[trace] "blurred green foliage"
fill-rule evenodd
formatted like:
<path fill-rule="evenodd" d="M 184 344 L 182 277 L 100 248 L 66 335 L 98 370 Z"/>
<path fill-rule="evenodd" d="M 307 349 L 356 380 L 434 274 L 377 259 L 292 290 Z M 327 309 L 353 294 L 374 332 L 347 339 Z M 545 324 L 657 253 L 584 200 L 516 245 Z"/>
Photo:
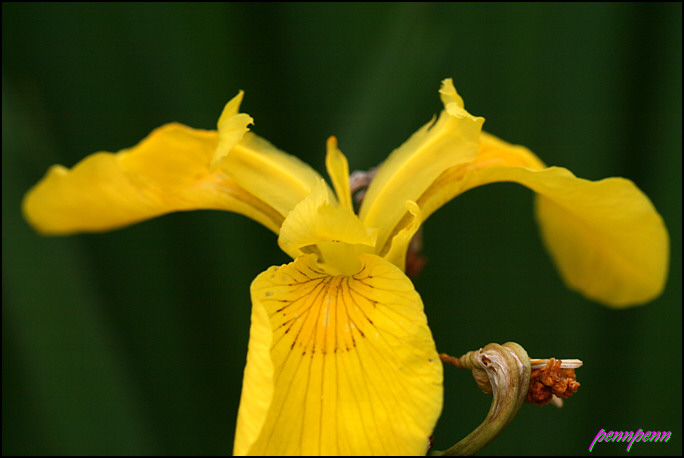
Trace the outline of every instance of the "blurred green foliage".
<path fill-rule="evenodd" d="M 2 3 L 3 454 L 230 454 L 249 330 L 249 283 L 261 270 L 288 261 L 270 232 L 241 216 L 214 211 L 167 215 L 114 233 L 43 239 L 31 231 L 19 214 L 22 195 L 54 162 L 71 166 L 90 152 L 130 147 L 159 125 L 174 120 L 199 128 L 213 128 L 224 103 L 244 88 L 243 110 L 255 118 L 254 131 L 323 172 L 325 138 L 335 134 L 353 169 L 371 168 L 442 108 L 437 93 L 441 79 L 452 76 L 471 113 L 486 117 L 485 129 L 509 141 L 529 146 L 548 164 L 564 166 L 589 180 L 616 175 L 631 178 L 650 196 L 666 221 L 672 240 L 671 275 L 664 295 L 647 306 L 617 312 L 594 304 L 565 289 L 537 236 L 529 190 L 502 183 L 468 192 L 432 216 L 425 226 L 427 265 L 417 282 L 439 350 L 456 355 L 492 342 L 518 341 L 535 357 L 573 357 L 586 361 L 578 375 L 583 388 L 562 410 L 525 405 L 514 422 L 485 452 L 492 454 L 585 454 L 598 429 L 673 431 L 667 444 L 634 444 L 630 454 L 682 454 L 681 133 L 681 3 L 623 4 L 442 4 L 420 3 L 344 4 L 252 4 L 66 4 Z M 446 367 L 445 409 L 435 434 L 435 448 L 444 449 L 468 433 L 485 417 L 490 398 L 478 392 L 469 374 Z M 593 454 L 625 454 L 622 444 L 596 444 Z"/>

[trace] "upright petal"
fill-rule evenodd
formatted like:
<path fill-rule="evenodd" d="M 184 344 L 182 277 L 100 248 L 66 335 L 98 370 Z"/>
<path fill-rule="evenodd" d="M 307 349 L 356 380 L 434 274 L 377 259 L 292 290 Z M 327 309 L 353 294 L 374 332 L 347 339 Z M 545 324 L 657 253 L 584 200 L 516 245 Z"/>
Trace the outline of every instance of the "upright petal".
<path fill-rule="evenodd" d="M 283 218 L 272 208 L 249 193 L 220 170 L 210 171 L 210 162 L 218 142 L 218 132 L 193 129 L 176 122 L 158 128 L 136 146 L 116 153 L 100 152 L 88 156 L 70 170 L 58 165 L 51 168 L 43 179 L 28 192 L 23 203 L 23 211 L 26 218 L 38 232 L 51 235 L 110 230 L 174 211 L 201 209 L 220 209 L 244 214 L 277 232 Z"/>
<path fill-rule="evenodd" d="M 414 201 L 406 201 L 406 207 L 409 212 L 405 218 L 410 219 L 410 223 L 400 224 L 401 230 L 396 233 L 391 240 L 389 251 L 383 257 L 388 261 L 396 266 L 403 271 L 406 271 L 406 263 L 408 248 L 414 236 L 415 236 L 424 220 L 419 206 Z"/>
<path fill-rule="evenodd" d="M 450 199 L 471 188 L 494 182 L 518 182 L 537 193 L 537 216 L 544 242 L 567 285 L 593 300 L 616 307 L 645 303 L 661 294 L 666 279 L 669 255 L 669 238 L 662 219 L 649 199 L 631 181 L 621 178 L 609 178 L 595 182 L 578 178 L 566 169 L 557 167 L 544 168 L 542 163 L 528 149 L 511 145 L 486 134 L 483 138 L 480 157 L 471 163 L 454 167 L 444 173 L 418 202 L 426 217 Z"/>
<path fill-rule="evenodd" d="M 334 137 L 330 137 L 327 142 L 326 167 L 337 196 L 337 198 L 341 206 L 353 211 L 353 207 L 349 179 L 350 181 L 348 162 L 345 156 L 339 149 L 337 145 L 337 139 Z"/>
<path fill-rule="evenodd" d="M 226 105 L 218 123 L 220 141 L 212 160 L 212 166 L 220 168 L 242 187 L 277 211 L 283 219 L 293 207 L 307 196 L 321 177 L 316 171 L 297 158 L 281 151 L 264 139 L 250 132 L 244 133 L 245 120 L 251 124 L 252 118 L 238 111 L 242 97 L 241 93 Z"/>
<path fill-rule="evenodd" d="M 258 276 L 252 284 L 253 311 L 249 347 L 235 441 L 235 455 L 424 455 L 442 404 L 442 367 L 424 314 L 421 300 L 410 281 L 399 269 L 376 255 L 361 254 L 363 269 L 353 276 L 331 276 L 320 270 L 313 255 L 304 256 L 287 265 L 271 268 Z"/>
<path fill-rule="evenodd" d="M 456 93 L 451 78 L 443 81 L 440 92 L 444 108 L 437 121 L 428 123 L 391 154 L 378 170 L 366 193 L 360 212 L 360 218 L 366 226 L 380 228 L 377 254 L 383 254 L 387 252 L 391 238 L 402 228 L 396 226 L 407 213 L 405 201 L 416 201 L 443 171 L 455 165 L 473 160 L 477 156 L 479 134 L 484 119 L 470 115 L 465 109 L 461 97 Z"/>

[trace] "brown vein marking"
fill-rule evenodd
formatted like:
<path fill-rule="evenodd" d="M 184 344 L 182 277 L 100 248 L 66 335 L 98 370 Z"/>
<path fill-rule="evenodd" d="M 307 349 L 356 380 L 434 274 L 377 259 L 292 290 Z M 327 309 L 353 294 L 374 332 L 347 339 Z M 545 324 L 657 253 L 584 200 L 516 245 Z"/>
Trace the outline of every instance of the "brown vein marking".
<path fill-rule="evenodd" d="M 274 330 L 274 346 L 286 344 L 293 350 L 297 349 L 303 355 L 325 354 L 351 350 L 356 346 L 358 339 L 366 337 L 363 329 L 374 325 L 369 315 L 378 302 L 358 291 L 353 285 L 359 279 L 346 276 L 323 276 L 318 272 L 297 270 L 299 279 L 290 278 L 290 282 L 273 282 L 274 287 L 265 292 L 262 300 L 268 308 Z"/>

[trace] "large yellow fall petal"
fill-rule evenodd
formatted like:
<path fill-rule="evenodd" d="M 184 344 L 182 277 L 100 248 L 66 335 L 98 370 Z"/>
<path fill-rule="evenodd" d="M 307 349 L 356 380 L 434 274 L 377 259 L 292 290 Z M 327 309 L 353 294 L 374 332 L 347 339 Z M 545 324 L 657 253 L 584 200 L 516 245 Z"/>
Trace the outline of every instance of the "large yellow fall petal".
<path fill-rule="evenodd" d="M 444 108 L 437 121 L 426 124 L 390 155 L 380 167 L 369 187 L 361 207 L 359 215 L 365 225 L 379 228 L 377 254 L 383 254 L 387 252 L 392 237 L 403 228 L 396 226 L 407 213 L 405 202 L 416 201 L 444 170 L 457 164 L 473 160 L 477 154 L 479 136 L 484 119 L 470 115 L 464 108 L 463 101 L 454 88 L 451 79 L 445 79 L 440 90 Z"/>
<path fill-rule="evenodd" d="M 667 276 L 669 257 L 669 237 L 663 221 L 651 202 L 630 180 L 619 178 L 609 178 L 595 182 L 579 179 L 563 169 L 549 169 L 544 172 L 524 172 L 515 180 L 538 192 L 536 203 L 537 217 L 545 244 L 568 287 L 580 292 L 590 299 L 615 307 L 643 304 L 659 296 L 663 290 Z"/>
<path fill-rule="evenodd" d="M 282 221 L 281 215 L 245 190 L 220 170 L 210 171 L 210 162 L 218 142 L 218 132 L 193 129 L 176 122 L 158 128 L 136 146 L 116 153 L 100 152 L 88 156 L 70 170 L 58 165 L 51 168 L 43 179 L 28 192 L 23 203 L 23 211 L 26 218 L 37 231 L 51 235 L 110 230 L 174 211 L 201 209 L 220 209 L 244 214 L 277 232 Z"/>
<path fill-rule="evenodd" d="M 557 167 L 546 168 L 528 149 L 508 144 L 492 136 L 485 136 L 478 160 L 448 169 L 417 202 L 426 217 L 455 196 L 477 186 L 497 182 L 516 182 L 533 190 L 537 195 L 537 215 L 543 239 L 567 286 L 598 302 L 617 307 L 644 303 L 658 296 L 663 289 L 667 275 L 669 252 L 669 238 L 662 219 L 648 198 L 631 181 L 621 178 L 609 178 L 595 182 L 578 178 L 566 169 Z"/>
<path fill-rule="evenodd" d="M 271 268 L 258 276 L 251 286 L 253 306 L 252 325 L 235 441 L 235 454 L 272 455 L 424 455 L 442 404 L 442 367 L 424 314 L 421 300 L 410 281 L 398 268 L 376 255 L 360 254 L 363 270 L 352 276 L 331 276 L 320 270 L 313 255 L 304 256 L 287 265 Z"/>
<path fill-rule="evenodd" d="M 218 122 L 220 142 L 212 158 L 212 166 L 220 168 L 242 187 L 277 211 L 284 218 L 294 206 L 307 196 L 321 177 L 317 172 L 296 157 L 283 152 L 264 139 L 250 132 L 245 133 L 236 142 L 236 131 L 252 122 L 252 118 L 245 114 L 238 112 L 242 96 L 241 92 L 226 105 Z"/>

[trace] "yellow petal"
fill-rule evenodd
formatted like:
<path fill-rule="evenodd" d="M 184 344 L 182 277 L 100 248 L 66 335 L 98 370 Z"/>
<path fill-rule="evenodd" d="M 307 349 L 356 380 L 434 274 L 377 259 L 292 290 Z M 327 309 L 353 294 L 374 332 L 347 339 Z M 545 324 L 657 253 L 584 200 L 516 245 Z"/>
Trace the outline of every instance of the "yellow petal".
<path fill-rule="evenodd" d="M 376 232 L 363 226 L 357 216 L 348 208 L 337 205 L 323 179 L 320 179 L 313 191 L 290 212 L 283 223 L 279 237 L 278 242 L 282 249 L 294 258 L 304 253 L 316 253 L 319 257 L 319 262 L 324 263 L 338 273 L 352 274 L 358 271 L 360 267 L 356 254 L 362 251 L 372 251 L 376 238 Z"/>
<path fill-rule="evenodd" d="M 349 169 L 347 159 L 338 148 L 336 137 L 329 137 L 327 144 L 326 167 L 341 206 L 353 211 L 353 207 L 351 197 L 349 178 Z"/>
<path fill-rule="evenodd" d="M 546 168 L 528 149 L 508 144 L 491 136 L 485 136 L 482 154 L 472 163 L 455 167 L 444 173 L 418 202 L 426 216 L 457 195 L 474 187 L 495 182 L 517 182 L 537 192 L 537 215 L 543 239 L 566 284 L 591 299 L 615 307 L 640 304 L 657 297 L 662 291 L 667 275 L 669 252 L 669 238 L 662 219 L 648 198 L 631 181 L 620 178 L 609 178 L 594 182 L 578 178 L 566 169 L 557 167 Z"/>
<path fill-rule="evenodd" d="M 456 196 L 475 186 L 483 185 L 476 171 L 496 166 L 505 167 L 521 167 L 536 170 L 540 170 L 546 168 L 545 164 L 533 153 L 524 146 L 510 144 L 486 132 L 482 131 L 479 138 L 478 156 L 471 161 L 458 164 L 443 171 L 441 175 L 427 188 L 417 201 L 420 207 L 423 220 Z M 408 223 L 409 219 L 405 217 L 399 227 Z"/>
<path fill-rule="evenodd" d="M 388 250 L 391 237 L 402 229 L 395 226 L 406 214 L 405 201 L 416 201 L 444 170 L 461 163 L 473 160 L 477 156 L 479 134 L 484 119 L 470 115 L 464 108 L 462 99 L 456 92 L 450 79 L 443 81 L 440 92 L 444 108 L 436 123 L 431 122 L 425 125 L 400 147 L 393 152 L 379 168 L 366 193 L 360 212 L 360 218 L 366 226 L 380 228 L 378 243 L 378 254 L 383 254 Z"/>
<path fill-rule="evenodd" d="M 209 165 L 218 141 L 218 132 L 198 130 L 174 123 L 158 128 L 136 146 L 115 154 L 102 152 L 89 155 L 70 170 L 60 166 L 53 166 L 42 180 L 26 194 L 23 204 L 24 216 L 38 232 L 51 235 L 110 230 L 174 211 L 201 209 L 220 209 L 244 214 L 277 232 L 283 217 L 247 192 L 219 170 L 210 173 Z"/>
<path fill-rule="evenodd" d="M 212 160 L 212 166 L 220 168 L 243 188 L 273 208 L 284 218 L 294 206 L 307 196 L 321 177 L 318 173 L 300 160 L 279 150 L 266 140 L 250 132 L 245 133 L 247 124 L 252 123 L 252 118 L 238 111 L 242 97 L 241 93 L 227 104 L 218 122 L 220 141 Z"/>
<path fill-rule="evenodd" d="M 406 276 L 392 264 L 374 255 L 361 254 L 363 270 L 354 276 L 330 276 L 319 270 L 314 256 L 308 255 L 280 267 L 273 267 L 258 276 L 252 284 L 253 311 L 249 347 L 235 441 L 235 455 L 424 455 L 442 405 L 442 368 L 423 310 L 421 299 Z"/>
<path fill-rule="evenodd" d="M 410 218 L 410 222 L 400 226 L 404 227 L 392 238 L 390 248 L 384 258 L 389 262 L 396 266 L 401 270 L 405 272 L 407 253 L 410 243 L 420 226 L 424 220 L 421 210 L 415 202 L 411 201 L 406 201 L 406 207 L 409 212 Z"/>
<path fill-rule="evenodd" d="M 524 172 L 517 181 L 538 192 L 536 209 L 541 231 L 545 244 L 561 273 L 568 287 L 580 292 L 589 298 L 616 307 L 621 307 L 645 303 L 660 295 L 665 285 L 669 260 L 669 237 L 662 219 L 649 199 L 631 181 L 621 178 L 609 178 L 595 182 L 575 178 L 568 170 L 551 168 L 544 172 Z"/>
<path fill-rule="evenodd" d="M 217 123 L 219 135 L 219 142 L 214 152 L 212 159 L 212 167 L 215 167 L 237 144 L 249 130 L 248 126 L 253 123 L 253 118 L 247 114 L 238 112 L 245 92 L 241 91 L 226 104 Z"/>
<path fill-rule="evenodd" d="M 508 143 L 489 133 L 483 131 L 480 136 L 478 154 L 474 165 L 478 168 L 484 168 L 495 165 L 498 165 L 510 167 L 515 166 L 539 170 L 547 167 L 532 151 L 521 145 L 516 145 Z"/>

